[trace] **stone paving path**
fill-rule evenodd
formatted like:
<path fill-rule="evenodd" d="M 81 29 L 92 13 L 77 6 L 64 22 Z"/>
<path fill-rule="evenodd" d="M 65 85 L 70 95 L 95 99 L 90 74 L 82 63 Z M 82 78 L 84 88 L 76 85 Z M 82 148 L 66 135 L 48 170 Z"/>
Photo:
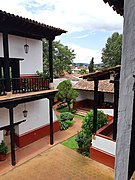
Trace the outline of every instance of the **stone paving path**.
<path fill-rule="evenodd" d="M 41 153 L 34 158 L 12 170 L 5 174 L 0 177 L 0 180 L 7 180 L 11 179 L 12 180 L 113 180 L 113 171 L 112 169 L 101 164 L 95 161 L 85 157 L 74 151 L 60 144 L 59 144 L 49 149 L 42 153 Z"/>
<path fill-rule="evenodd" d="M 65 140 L 71 137 L 77 133 L 77 132 L 81 130 L 82 119 L 74 118 L 75 123 L 74 123 L 72 127 L 68 128 L 66 131 L 59 131 L 55 133 L 54 134 L 54 144 L 52 145 L 50 145 L 50 138 L 51 137 L 47 136 L 41 139 L 30 144 L 29 145 L 22 148 L 18 148 L 16 151 L 16 163 L 17 161 L 16 167 L 22 164 L 30 159 L 34 157 L 38 154 L 48 149 Z M 10 154 L 8 154 L 8 159 L 7 157 L 6 161 L 1 161 L 0 164 L 0 175 L 9 171 L 10 170 L 14 169 L 15 167 L 14 168 L 11 164 Z"/>

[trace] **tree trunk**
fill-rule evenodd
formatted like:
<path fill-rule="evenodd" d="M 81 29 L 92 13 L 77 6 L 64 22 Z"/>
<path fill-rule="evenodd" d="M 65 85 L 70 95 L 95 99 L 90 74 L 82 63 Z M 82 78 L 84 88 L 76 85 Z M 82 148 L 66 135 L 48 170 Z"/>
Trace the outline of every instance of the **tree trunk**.
<path fill-rule="evenodd" d="M 67 105 L 70 113 L 71 110 L 70 106 L 70 102 L 67 102 Z"/>

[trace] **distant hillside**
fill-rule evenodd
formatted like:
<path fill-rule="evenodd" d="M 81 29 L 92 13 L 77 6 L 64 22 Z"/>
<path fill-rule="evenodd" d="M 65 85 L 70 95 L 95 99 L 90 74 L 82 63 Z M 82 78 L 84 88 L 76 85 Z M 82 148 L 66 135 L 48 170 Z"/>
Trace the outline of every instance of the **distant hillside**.
<path fill-rule="evenodd" d="M 74 66 L 88 66 L 90 64 L 88 63 L 73 63 Z M 94 64 L 94 67 L 100 67 L 104 64 L 102 63 L 97 63 L 99 64 Z"/>
<path fill-rule="evenodd" d="M 74 66 L 84 66 L 82 65 L 88 66 L 88 63 L 73 63 Z"/>

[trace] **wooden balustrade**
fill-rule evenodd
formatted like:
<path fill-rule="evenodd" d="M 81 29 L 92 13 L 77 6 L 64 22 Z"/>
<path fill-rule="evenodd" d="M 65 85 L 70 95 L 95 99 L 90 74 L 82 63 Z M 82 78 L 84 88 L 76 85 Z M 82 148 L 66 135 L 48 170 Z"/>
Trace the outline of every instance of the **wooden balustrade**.
<path fill-rule="evenodd" d="M 4 79 L 0 79 L 0 95 L 5 95 L 5 79 L 3 78 Z"/>
<path fill-rule="evenodd" d="M 44 78 L 36 77 L 32 77 L 34 78 L 13 78 L 12 81 L 12 90 L 14 94 L 17 93 L 21 93 L 32 92 L 37 91 L 48 90 L 49 88 L 49 80 Z"/>
<path fill-rule="evenodd" d="M 13 94 L 20 93 L 34 92 L 37 91 L 48 90 L 49 88 L 49 79 L 42 78 L 38 77 L 33 77 L 31 78 L 12 78 L 11 81 L 11 89 Z M 4 95 L 6 94 L 5 85 L 5 79 L 0 79 L 0 95 Z"/>

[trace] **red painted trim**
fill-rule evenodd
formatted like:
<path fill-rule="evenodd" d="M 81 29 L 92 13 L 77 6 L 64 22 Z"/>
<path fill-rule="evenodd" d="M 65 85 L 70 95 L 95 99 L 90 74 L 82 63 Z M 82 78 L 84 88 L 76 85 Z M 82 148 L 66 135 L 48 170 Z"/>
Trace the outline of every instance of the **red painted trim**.
<path fill-rule="evenodd" d="M 113 131 L 113 121 L 112 121 L 110 122 L 98 130 L 97 131 L 95 135 L 106 139 L 110 140 L 114 142 L 117 142 L 110 137 L 107 135 Z"/>
<path fill-rule="evenodd" d="M 114 168 L 115 156 L 113 155 L 98 149 L 93 147 L 90 147 L 90 158 L 103 164 L 112 168 Z"/>
<path fill-rule="evenodd" d="M 108 122 L 113 121 L 114 117 L 110 115 L 109 116 L 108 114 L 107 119 Z"/>
<path fill-rule="evenodd" d="M 37 140 L 39 140 L 39 139 L 44 137 L 50 134 L 50 125 L 46 125 L 46 126 L 40 128 L 27 133 L 28 134 L 21 135 L 23 136 L 17 136 L 19 135 L 15 134 L 15 138 L 16 144 L 18 147 L 23 147 Z M 54 132 L 56 132 L 60 130 L 60 125 L 58 121 L 57 121 L 53 123 Z"/>
<path fill-rule="evenodd" d="M 21 74 L 20 77 L 23 78 L 27 78 L 40 77 L 36 74 Z"/>
<path fill-rule="evenodd" d="M 111 137 L 100 134 L 94 134 L 97 136 L 107 139 L 111 141 L 116 142 L 116 141 L 111 138 Z"/>
<path fill-rule="evenodd" d="M 112 132 L 113 128 L 113 121 L 109 122 L 98 130 L 97 130 L 96 134 L 108 135 L 108 134 Z"/>
<path fill-rule="evenodd" d="M 78 108 L 84 107 L 91 108 L 92 108 L 94 104 L 94 100 L 86 99 L 85 100 L 77 101 L 75 103 L 75 107 Z"/>

